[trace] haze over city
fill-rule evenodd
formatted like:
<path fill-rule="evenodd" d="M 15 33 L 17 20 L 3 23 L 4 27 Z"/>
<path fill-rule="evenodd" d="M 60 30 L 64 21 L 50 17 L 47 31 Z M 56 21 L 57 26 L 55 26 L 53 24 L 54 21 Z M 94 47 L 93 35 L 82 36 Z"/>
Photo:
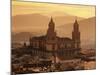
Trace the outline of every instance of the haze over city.
<path fill-rule="evenodd" d="M 83 70 L 89 70 L 96 69 L 96 23 L 95 6 L 74 5 L 70 4 L 58 4 L 50 3 L 32 2 L 28 2 L 13 0 L 12 3 L 12 38 L 11 49 L 12 53 L 11 62 L 12 72 L 14 75 L 17 74 L 39 73 L 50 72 L 70 71 Z"/>
<path fill-rule="evenodd" d="M 57 34 L 58 36 L 63 37 L 70 37 L 72 36 L 71 33 L 73 29 L 72 26 L 76 18 L 78 20 L 80 27 L 81 36 L 82 43 L 81 43 L 84 48 L 84 44 L 85 46 L 89 46 L 89 48 L 95 48 L 95 34 L 96 36 L 95 31 L 95 6 L 91 6 L 77 5 L 73 5 L 67 4 L 69 5 L 61 4 L 55 4 L 41 3 L 25 2 L 13 1 L 12 4 L 13 5 L 12 10 L 12 32 L 15 34 L 16 33 L 27 32 L 29 33 L 29 36 L 33 36 L 45 35 L 46 33 L 47 27 L 48 29 L 48 24 L 50 20 L 51 16 L 52 17 L 55 23 Z M 86 43 L 87 41 L 88 39 L 88 43 Z M 13 39 L 16 40 L 16 39 L 17 38 Z M 60 9 L 57 9 L 58 8 Z M 31 35 L 30 34 L 31 32 Z"/>

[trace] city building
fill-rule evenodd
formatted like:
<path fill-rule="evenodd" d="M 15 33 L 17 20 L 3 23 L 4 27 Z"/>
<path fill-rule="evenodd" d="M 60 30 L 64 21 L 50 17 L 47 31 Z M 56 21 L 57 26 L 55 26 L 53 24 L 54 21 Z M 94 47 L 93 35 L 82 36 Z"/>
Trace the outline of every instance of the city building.
<path fill-rule="evenodd" d="M 51 18 L 50 22 L 49 22 L 47 31 L 46 35 L 43 36 L 33 37 L 30 38 L 30 45 L 29 45 L 32 50 L 33 55 L 37 55 L 41 57 L 43 56 L 48 58 L 52 58 L 52 56 L 55 63 L 57 62 L 57 58 L 62 60 L 71 59 L 78 57 L 80 49 L 81 49 L 80 44 L 81 43 L 80 38 L 79 24 L 78 23 L 76 19 L 73 25 L 72 38 L 64 37 L 65 38 L 57 36 L 57 34 L 55 30 L 55 24 L 52 18 Z"/>

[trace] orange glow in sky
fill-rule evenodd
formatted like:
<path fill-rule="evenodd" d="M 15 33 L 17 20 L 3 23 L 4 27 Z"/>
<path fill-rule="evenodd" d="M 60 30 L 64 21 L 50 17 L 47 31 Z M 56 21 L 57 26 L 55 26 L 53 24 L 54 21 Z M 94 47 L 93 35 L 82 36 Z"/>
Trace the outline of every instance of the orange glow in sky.
<path fill-rule="evenodd" d="M 35 13 L 44 14 L 48 15 L 49 13 L 58 12 L 62 12 L 67 14 L 76 16 L 81 17 L 87 18 L 95 16 L 95 6 L 88 6 L 78 5 L 74 5 L 60 4 L 53 4 L 45 3 L 31 2 L 26 2 L 12 1 L 12 16 L 24 14 L 30 14 Z"/>

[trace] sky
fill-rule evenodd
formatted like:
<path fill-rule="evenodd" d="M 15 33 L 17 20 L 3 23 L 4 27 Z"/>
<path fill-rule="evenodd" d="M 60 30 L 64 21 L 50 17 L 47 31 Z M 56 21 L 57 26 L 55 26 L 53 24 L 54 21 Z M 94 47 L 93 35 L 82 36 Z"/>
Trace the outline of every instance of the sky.
<path fill-rule="evenodd" d="M 94 48 L 95 40 L 95 17 L 93 16 L 97 16 L 95 14 L 95 6 L 91 5 L 92 6 L 86 5 L 80 5 L 64 4 L 60 4 L 62 3 L 58 4 L 50 3 L 34 2 L 16 1 L 12 1 L 12 16 L 17 19 L 13 19 L 13 24 L 12 31 L 15 32 L 30 32 L 38 34 L 38 35 L 43 33 L 45 32 L 46 33 L 47 28 L 49 20 L 44 19 L 42 20 L 40 19 L 39 23 L 38 21 L 39 19 L 35 17 L 35 20 L 34 17 L 31 17 L 27 22 L 27 19 L 22 17 L 22 15 L 25 16 L 27 16 L 22 14 L 29 14 L 35 16 L 32 14 L 36 13 L 34 14 L 42 14 L 43 17 L 43 15 L 50 16 L 51 18 L 52 14 L 54 17 L 54 15 L 59 16 L 61 14 L 65 15 L 63 16 L 68 15 L 73 17 L 78 16 L 76 17 L 80 17 L 85 20 L 85 24 L 82 20 L 82 23 L 80 23 L 80 28 L 82 43 L 86 42 L 85 45 L 86 43 L 89 44 L 90 45 L 91 43 L 91 47 L 93 46 Z M 65 27 L 65 24 L 66 26 L 70 19 L 70 18 L 67 16 L 68 19 L 66 19 L 62 21 L 61 19 L 57 21 L 55 21 L 55 26 L 58 26 L 57 22 L 58 23 L 60 24 L 58 25 L 62 27 L 58 27 L 57 34 L 57 35 L 59 34 L 60 36 L 64 36 L 65 38 L 65 36 L 69 37 L 69 34 L 71 37 L 72 30 L 72 26 L 70 28 L 70 25 L 69 25 Z M 20 15 L 19 16 L 15 16 L 16 15 Z M 22 18 L 19 17 L 21 15 Z M 85 18 L 89 18 L 90 19 L 87 19 Z M 90 18 L 91 16 L 93 18 Z M 64 27 L 63 25 L 64 22 Z M 58 18 L 57 16 L 56 18 Z M 74 24 L 70 24 L 72 25 Z M 88 43 L 87 42 L 88 39 Z M 72 17 L 71 19 L 72 20 Z M 45 20 L 47 21 L 44 21 Z M 62 23 L 59 23 L 60 22 Z M 57 27 L 56 28 L 57 30 Z"/>
<path fill-rule="evenodd" d="M 55 13 L 60 12 L 62 14 L 63 13 L 71 15 L 85 18 L 94 17 L 95 15 L 95 6 L 91 5 L 91 6 L 86 5 L 88 6 L 79 5 L 75 5 L 63 4 L 52 4 L 46 3 L 32 2 L 28 2 L 22 1 L 24 2 L 20 1 L 12 1 L 12 16 L 24 14 L 31 14 L 36 13 L 43 14 L 47 14 L 47 15 L 51 13 L 53 13 L 57 12 Z"/>

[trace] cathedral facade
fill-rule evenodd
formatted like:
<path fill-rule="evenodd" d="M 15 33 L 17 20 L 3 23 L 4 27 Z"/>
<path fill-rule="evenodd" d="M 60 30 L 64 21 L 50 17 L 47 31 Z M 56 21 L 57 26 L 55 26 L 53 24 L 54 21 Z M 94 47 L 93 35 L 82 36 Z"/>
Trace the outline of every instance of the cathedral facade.
<path fill-rule="evenodd" d="M 56 56 L 60 58 L 61 59 L 69 59 L 77 57 L 77 56 L 79 53 L 81 47 L 80 46 L 80 36 L 79 25 L 76 19 L 73 25 L 72 38 L 64 37 L 65 38 L 57 36 L 55 29 L 55 24 L 52 18 L 51 19 L 48 25 L 48 29 L 46 35 L 44 36 L 34 37 L 30 38 L 30 47 L 34 49 L 33 53 L 37 53 L 38 56 L 38 54 L 41 55 L 45 56 L 42 54 L 46 54 L 46 52 L 53 53 L 51 54 L 55 57 Z"/>

